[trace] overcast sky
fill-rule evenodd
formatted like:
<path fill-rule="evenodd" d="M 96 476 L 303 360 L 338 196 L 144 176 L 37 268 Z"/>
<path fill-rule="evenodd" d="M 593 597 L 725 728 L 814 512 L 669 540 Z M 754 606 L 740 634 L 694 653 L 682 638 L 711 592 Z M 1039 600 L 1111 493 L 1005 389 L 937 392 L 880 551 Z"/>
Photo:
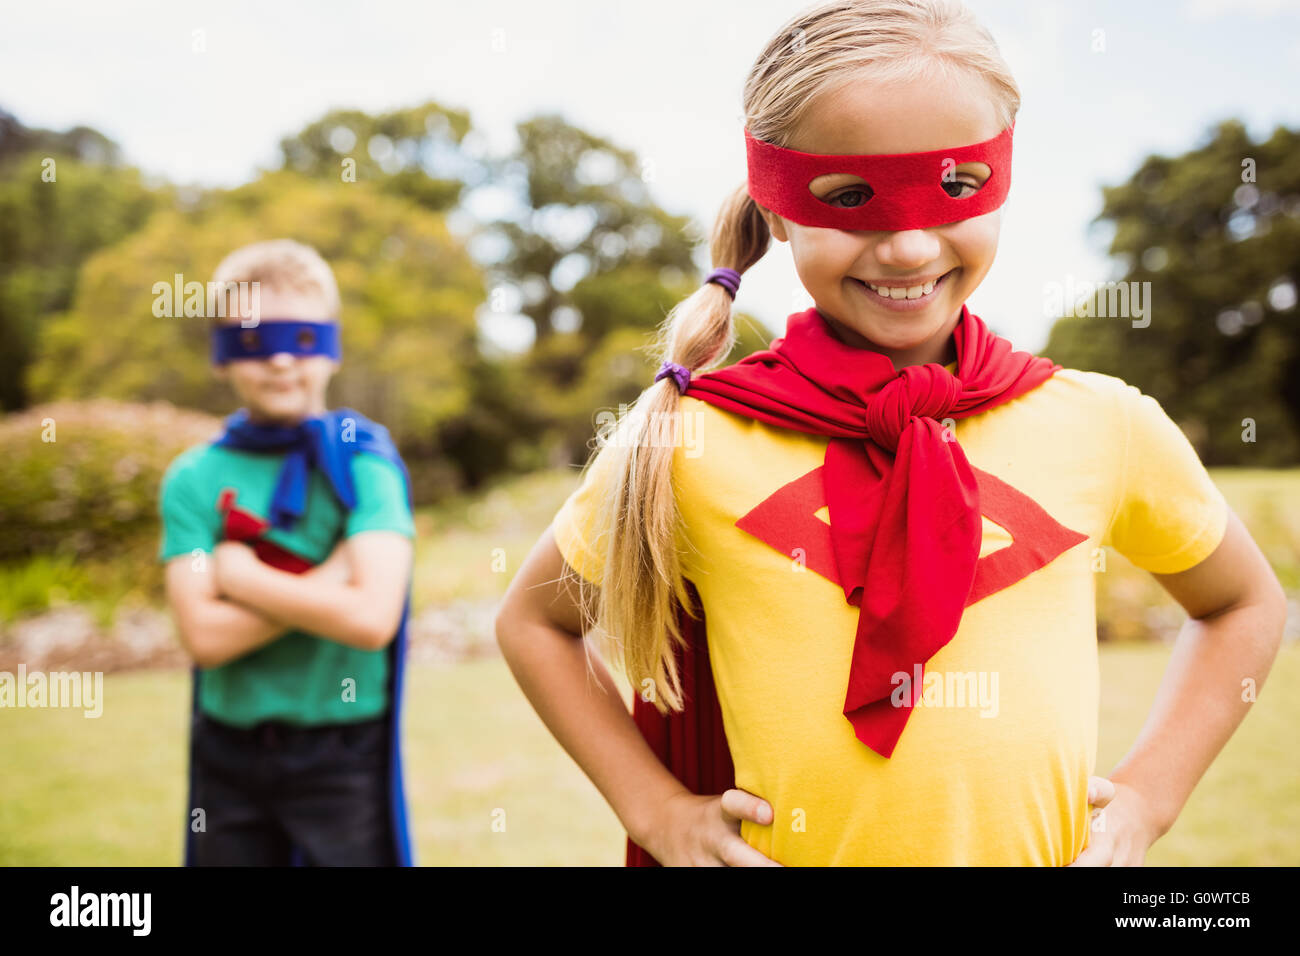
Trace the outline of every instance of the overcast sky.
<path fill-rule="evenodd" d="M 711 225 L 721 199 L 745 177 L 740 98 L 745 74 L 770 35 L 806 3 L 783 0 L 669 0 L 632 5 L 603 0 L 501 0 L 282 4 L 267 0 L 194 3 L 145 1 L 5 3 L 0 18 L 0 104 L 28 125 L 59 129 L 78 124 L 94 126 L 121 144 L 130 162 L 179 182 L 237 185 L 278 162 L 278 140 L 335 107 L 382 111 L 434 101 L 468 110 L 495 150 L 510 149 L 515 122 L 541 111 L 556 113 L 654 162 L 653 196 L 666 209 Z M 1021 87 L 1012 191 L 1005 207 L 998 261 L 969 302 L 974 311 L 1023 349 L 1041 349 L 1048 331 L 1043 304 L 1046 283 L 1106 279 L 1110 270 L 1089 223 L 1100 207 L 1100 185 L 1120 182 L 1148 153 L 1180 153 L 1196 145 L 1215 121 L 1238 116 L 1257 137 L 1279 124 L 1300 126 L 1300 0 L 969 0 L 969 5 L 995 36 Z M 779 244 L 746 277 L 737 303 L 779 335 L 790 312 L 805 306 L 787 247 Z M 1093 51 L 1098 29 L 1104 32 L 1104 52 Z M 202 31 L 204 52 L 194 52 L 195 31 Z"/>

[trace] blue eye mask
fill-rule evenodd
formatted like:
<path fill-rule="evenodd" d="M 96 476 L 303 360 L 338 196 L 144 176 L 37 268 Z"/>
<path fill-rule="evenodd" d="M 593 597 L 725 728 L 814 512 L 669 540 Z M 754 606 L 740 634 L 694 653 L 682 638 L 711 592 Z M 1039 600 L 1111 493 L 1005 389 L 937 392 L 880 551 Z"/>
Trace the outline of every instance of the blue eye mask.
<path fill-rule="evenodd" d="M 214 364 L 224 364 L 232 360 L 249 359 L 265 359 L 282 352 L 300 356 L 323 355 L 337 360 L 342 357 L 338 323 L 329 321 L 266 320 L 254 327 L 246 328 L 236 324 L 219 326 L 212 331 L 212 360 Z"/>

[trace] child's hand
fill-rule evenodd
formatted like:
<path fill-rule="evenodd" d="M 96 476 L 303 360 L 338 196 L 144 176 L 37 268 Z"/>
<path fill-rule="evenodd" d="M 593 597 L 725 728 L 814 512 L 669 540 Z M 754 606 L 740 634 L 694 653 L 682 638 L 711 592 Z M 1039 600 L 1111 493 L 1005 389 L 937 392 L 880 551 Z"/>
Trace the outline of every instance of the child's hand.
<path fill-rule="evenodd" d="M 240 541 L 223 541 L 216 544 L 213 552 L 214 564 L 214 575 L 218 591 L 221 596 L 230 597 L 238 588 L 238 583 L 251 567 L 259 563 L 259 559 L 250 547 Z"/>
<path fill-rule="evenodd" d="M 744 790 L 731 789 L 720 795 L 697 795 L 685 790 L 666 801 L 649 837 L 641 845 L 664 866 L 781 866 L 749 845 L 739 836 L 741 819 L 746 819 L 764 825 L 773 823 L 772 809 L 765 801 Z"/>
<path fill-rule="evenodd" d="M 1146 851 L 1158 836 L 1149 816 L 1146 803 L 1138 792 L 1126 784 L 1117 784 L 1106 778 L 1093 776 L 1088 780 L 1088 804 L 1096 809 L 1090 816 L 1089 838 L 1086 848 L 1070 866 L 1143 866 Z"/>

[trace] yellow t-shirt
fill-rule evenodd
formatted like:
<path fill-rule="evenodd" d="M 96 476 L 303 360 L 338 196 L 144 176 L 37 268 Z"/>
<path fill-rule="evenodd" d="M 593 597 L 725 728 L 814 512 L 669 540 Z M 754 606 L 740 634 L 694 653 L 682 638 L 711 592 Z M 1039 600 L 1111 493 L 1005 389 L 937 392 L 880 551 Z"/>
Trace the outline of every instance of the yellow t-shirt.
<path fill-rule="evenodd" d="M 683 396 L 681 441 L 674 452 L 673 481 L 688 545 L 682 566 L 703 600 L 712 667 L 739 787 L 769 800 L 776 818 L 768 827 L 743 821 L 740 834 L 750 845 L 784 865 L 1064 865 L 1076 859 L 1087 840 L 1086 777 L 1095 772 L 1099 692 L 1094 579 L 1102 546 L 1112 546 L 1141 568 L 1161 574 L 1187 570 L 1214 552 L 1226 529 L 1227 504 L 1183 434 L 1154 399 L 1112 376 L 1064 368 L 1035 390 L 980 415 L 957 420 L 952 432 L 980 479 L 984 533 L 975 585 L 956 636 L 927 663 L 923 698 L 888 760 L 858 741 L 842 711 L 858 614 L 836 582 L 821 476 L 826 438 L 774 427 Z M 605 446 L 552 523 L 558 548 L 573 570 L 599 584 L 591 530 L 607 460 Z"/>

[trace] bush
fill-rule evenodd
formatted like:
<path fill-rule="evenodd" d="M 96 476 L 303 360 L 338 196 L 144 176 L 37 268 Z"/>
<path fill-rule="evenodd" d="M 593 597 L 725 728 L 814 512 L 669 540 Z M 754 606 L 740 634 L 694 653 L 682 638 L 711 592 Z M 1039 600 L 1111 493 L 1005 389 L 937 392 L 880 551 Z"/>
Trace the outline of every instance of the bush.
<path fill-rule="evenodd" d="M 37 406 L 0 418 L 0 551 L 0 562 L 46 553 L 69 559 L 117 554 L 135 538 L 157 530 L 157 500 L 162 474 L 175 456 L 192 445 L 212 438 L 220 432 L 221 419 L 161 402 L 142 404 L 99 399 L 82 402 L 59 402 Z"/>

